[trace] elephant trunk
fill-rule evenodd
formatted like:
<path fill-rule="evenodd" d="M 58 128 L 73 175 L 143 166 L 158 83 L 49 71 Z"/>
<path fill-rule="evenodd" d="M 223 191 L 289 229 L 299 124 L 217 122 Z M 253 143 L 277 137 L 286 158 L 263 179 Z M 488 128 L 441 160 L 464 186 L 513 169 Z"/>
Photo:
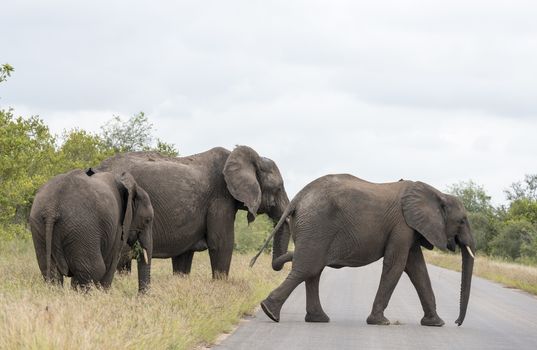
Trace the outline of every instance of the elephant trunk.
<path fill-rule="evenodd" d="M 290 232 L 289 223 L 286 218 L 281 218 L 289 204 L 289 199 L 284 191 L 278 202 L 277 209 L 278 217 L 274 217 L 275 225 L 281 219 L 285 221 L 276 232 L 274 237 L 273 248 L 272 268 L 276 271 L 282 270 L 284 264 L 287 260 L 288 252 L 288 248 L 290 237 Z"/>
<path fill-rule="evenodd" d="M 139 241 L 142 248 L 142 253 L 138 256 L 137 260 L 138 272 L 138 284 L 140 293 L 144 293 L 148 290 L 150 283 L 150 276 L 152 253 L 153 243 L 152 238 L 152 234 L 151 229 L 146 229 L 139 237 Z"/>
<path fill-rule="evenodd" d="M 145 293 L 149 289 L 150 283 L 150 276 L 151 264 L 150 260 L 149 263 L 145 263 L 144 258 L 143 256 L 139 256 L 137 260 L 138 272 L 138 287 L 139 293 Z"/>
<path fill-rule="evenodd" d="M 286 221 L 279 229 L 275 234 L 273 248 L 272 266 L 273 270 L 278 271 L 282 269 L 285 262 L 288 261 L 286 258 L 288 254 L 288 246 L 290 238 L 290 234 L 289 223 Z"/>
<path fill-rule="evenodd" d="M 462 255 L 462 271 L 461 280 L 460 303 L 460 310 L 458 318 L 455 322 L 459 326 L 463 323 L 466 313 L 469 300 L 471 285 L 474 261 L 473 253 L 475 250 L 475 245 L 470 245 L 473 247 L 464 244 L 460 244 L 461 251 Z"/>

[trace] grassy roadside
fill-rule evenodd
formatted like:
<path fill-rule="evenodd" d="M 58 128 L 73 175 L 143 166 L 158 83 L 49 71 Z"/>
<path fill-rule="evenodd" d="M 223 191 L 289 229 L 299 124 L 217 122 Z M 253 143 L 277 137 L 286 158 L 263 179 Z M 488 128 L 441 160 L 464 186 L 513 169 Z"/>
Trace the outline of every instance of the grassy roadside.
<path fill-rule="evenodd" d="M 486 257 L 477 256 L 474 265 L 474 275 L 476 275 L 503 284 L 508 287 L 515 288 L 537 295 L 537 267 L 507 262 L 493 259 Z M 448 254 L 437 251 L 428 251 L 424 250 L 425 259 L 429 263 L 442 267 L 457 271 L 461 271 L 461 259 L 460 255 Z"/>
<path fill-rule="evenodd" d="M 68 283 L 62 288 L 45 285 L 38 269 L 32 244 L 28 242 L 15 242 L 0 248 L 0 349 L 28 348 L 33 349 L 134 349 L 144 348 L 165 349 L 187 349 L 213 342 L 220 333 L 230 331 L 242 316 L 248 313 L 285 277 L 286 273 L 271 271 L 269 255 L 262 255 L 259 262 L 251 270 L 248 266 L 250 255 L 234 254 L 229 281 L 215 281 L 211 279 L 209 257 L 204 253 L 196 254 L 192 274 L 188 278 L 172 276 L 170 260 L 154 260 L 152 275 L 152 287 L 149 295 L 137 296 L 137 280 L 135 271 L 129 276 L 116 276 L 111 290 L 107 292 L 95 290 L 82 294 L 70 290 Z"/>

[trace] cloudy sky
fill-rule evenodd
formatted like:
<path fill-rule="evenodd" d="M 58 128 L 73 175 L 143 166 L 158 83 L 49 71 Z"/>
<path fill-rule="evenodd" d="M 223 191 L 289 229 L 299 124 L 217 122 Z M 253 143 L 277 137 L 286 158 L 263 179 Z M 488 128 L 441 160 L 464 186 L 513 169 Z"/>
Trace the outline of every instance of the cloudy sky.
<path fill-rule="evenodd" d="M 374 182 L 394 181 L 401 178 L 426 181 L 442 190 L 454 182 L 471 179 L 484 186 L 496 204 L 504 201 L 503 190 L 529 173 L 537 173 L 537 4 L 533 1 L 226 1 L 15 1 L 3 2 L 0 13 L 0 63 L 10 63 L 16 70 L 10 79 L 0 85 L 0 108 L 13 107 L 17 115 L 40 115 L 56 134 L 76 126 L 93 131 L 114 115 L 127 117 L 144 110 L 156 127 L 156 136 L 176 145 L 183 156 L 218 146 L 232 148 L 237 144 L 247 144 L 278 163 L 291 196 L 312 180 L 327 173 L 350 173 Z"/>

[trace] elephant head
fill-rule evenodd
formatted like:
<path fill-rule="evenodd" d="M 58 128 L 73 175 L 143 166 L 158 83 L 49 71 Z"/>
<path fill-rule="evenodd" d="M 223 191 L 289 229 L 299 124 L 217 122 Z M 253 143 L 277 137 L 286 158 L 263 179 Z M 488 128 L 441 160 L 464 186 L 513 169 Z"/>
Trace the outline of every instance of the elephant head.
<path fill-rule="evenodd" d="M 422 182 L 415 182 L 408 187 L 402 197 L 402 206 L 404 218 L 407 224 L 422 236 L 421 243 L 430 250 L 433 245 L 441 249 L 448 249 L 455 252 L 457 244 L 460 248 L 462 257 L 462 269 L 460 303 L 460 312 L 456 324 L 461 325 L 464 320 L 469 299 L 474 259 L 475 243 L 466 214 L 464 207 L 459 199 L 453 196 L 445 194 Z"/>
<path fill-rule="evenodd" d="M 274 161 L 267 158 L 260 157 L 252 148 L 245 146 L 237 146 L 229 156 L 224 166 L 223 173 L 227 187 L 229 191 L 235 199 L 244 204 L 248 211 L 248 222 L 252 222 L 257 214 L 266 213 L 276 224 L 281 217 L 289 202 L 284 186 L 282 177 L 279 170 Z M 273 254 L 276 257 L 286 253 L 289 240 L 289 230 L 288 225 L 283 225 L 281 229 L 276 235 Z"/>
<path fill-rule="evenodd" d="M 123 188 L 124 212 L 122 224 L 123 226 L 123 235 L 126 239 L 128 245 L 132 247 L 138 241 L 142 249 L 142 253 L 138 260 L 138 270 L 139 290 L 144 291 L 148 288 L 150 281 L 150 268 L 153 248 L 152 227 L 154 213 L 149 196 L 144 189 L 137 185 L 134 179 L 130 173 L 125 172 L 121 176 L 120 183 Z"/>

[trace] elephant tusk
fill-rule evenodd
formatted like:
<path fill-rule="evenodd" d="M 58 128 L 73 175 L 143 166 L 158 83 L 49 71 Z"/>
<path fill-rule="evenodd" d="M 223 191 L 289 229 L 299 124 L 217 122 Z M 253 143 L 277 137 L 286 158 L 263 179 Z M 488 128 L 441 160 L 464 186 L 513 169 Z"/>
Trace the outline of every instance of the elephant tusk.
<path fill-rule="evenodd" d="M 143 252 L 143 253 L 145 264 L 146 264 L 150 263 L 148 261 L 148 257 L 146 249 L 144 247 Z"/>
<path fill-rule="evenodd" d="M 470 247 L 466 245 L 467 246 L 465 246 L 468 252 L 473 259 L 475 259 L 475 257 Z"/>

